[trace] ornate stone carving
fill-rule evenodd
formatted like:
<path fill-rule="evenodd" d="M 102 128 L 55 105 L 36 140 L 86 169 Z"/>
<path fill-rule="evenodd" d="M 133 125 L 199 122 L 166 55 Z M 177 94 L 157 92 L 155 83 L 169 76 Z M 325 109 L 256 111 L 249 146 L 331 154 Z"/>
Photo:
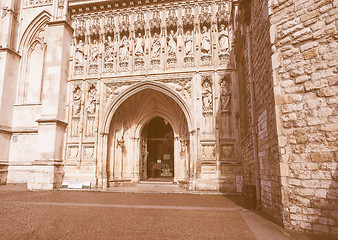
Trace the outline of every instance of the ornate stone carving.
<path fill-rule="evenodd" d="M 105 47 L 104 64 L 104 71 L 107 72 L 113 72 L 114 66 L 114 43 L 111 36 L 107 36 L 107 39 L 105 43 Z"/>
<path fill-rule="evenodd" d="M 50 4 L 54 1 L 50 0 L 30 0 L 29 3 L 31 5 L 43 5 Z"/>
<path fill-rule="evenodd" d="M 177 38 L 174 32 L 175 31 L 171 29 L 168 37 L 167 38 L 167 43 L 168 49 L 167 51 L 168 55 L 167 60 L 168 66 L 169 68 L 176 67 L 177 57 L 176 59 L 177 43 Z"/>
<path fill-rule="evenodd" d="M 68 0 L 58 0 L 57 5 L 57 13 L 55 17 L 56 19 L 60 19 L 65 18 L 67 14 Z"/>
<path fill-rule="evenodd" d="M 77 19 L 76 22 L 75 32 L 74 33 L 77 38 L 85 35 L 86 29 L 86 25 L 85 21 L 83 17 L 81 17 Z"/>
<path fill-rule="evenodd" d="M 91 74 L 95 74 L 98 73 L 98 68 L 99 52 L 99 48 L 98 43 L 96 39 L 94 39 L 91 45 L 90 62 L 90 66 L 89 64 L 90 69 L 89 70 Z"/>
<path fill-rule="evenodd" d="M 129 42 L 126 35 L 123 35 L 120 45 L 119 52 L 120 67 L 121 71 L 128 71 L 129 67 Z"/>
<path fill-rule="evenodd" d="M 90 34 L 93 35 L 99 35 L 100 31 L 100 22 L 98 16 L 94 15 L 95 16 L 91 16 Z"/>
<path fill-rule="evenodd" d="M 206 159 L 211 159 L 215 158 L 215 146 L 213 145 L 203 145 L 203 158 Z"/>
<path fill-rule="evenodd" d="M 230 2 L 225 2 L 221 4 L 220 4 L 218 8 L 217 15 L 216 14 L 218 22 L 223 24 L 228 25 L 230 16 L 229 3 Z"/>
<path fill-rule="evenodd" d="M 121 20 L 119 25 L 119 29 L 120 33 L 124 32 L 128 32 L 129 30 L 130 23 L 129 22 L 129 18 L 127 14 L 123 14 L 125 15 L 122 15 Z"/>
<path fill-rule="evenodd" d="M 227 27 L 226 29 L 224 24 L 221 24 L 220 28 L 219 37 L 219 53 L 218 51 L 219 56 L 220 64 L 225 64 L 229 58 L 229 34 L 228 29 Z"/>
<path fill-rule="evenodd" d="M 185 55 L 184 60 L 185 66 L 193 66 L 194 64 L 194 59 L 193 52 L 194 54 L 193 47 L 193 38 L 191 32 L 188 30 L 185 35 Z"/>
<path fill-rule="evenodd" d="M 84 159 L 89 160 L 91 160 L 95 158 L 95 146 L 84 146 L 83 149 L 83 155 Z"/>
<path fill-rule="evenodd" d="M 178 17 L 177 19 L 176 10 L 174 8 L 170 8 L 172 9 L 169 9 L 168 18 L 167 16 L 166 22 L 167 28 L 169 28 L 176 27 L 177 25 Z"/>
<path fill-rule="evenodd" d="M 161 21 L 160 14 L 158 10 L 155 10 L 152 15 L 152 18 L 150 22 L 150 28 L 153 30 L 162 28 L 161 27 Z"/>
<path fill-rule="evenodd" d="M 136 82 L 115 82 L 113 83 L 109 83 L 105 84 L 106 88 L 106 103 L 108 103 L 124 89 L 124 88 L 129 86 L 135 83 Z"/>
<path fill-rule="evenodd" d="M 204 113 L 208 113 L 213 112 L 213 97 L 212 84 L 211 77 L 203 77 L 202 84 L 202 108 Z"/>
<path fill-rule="evenodd" d="M 213 64 L 225 65 L 229 62 L 230 44 L 230 28 L 225 17 L 218 12 L 216 17 L 212 17 L 211 10 L 211 3 L 204 3 L 193 5 L 186 3 L 179 7 L 175 6 L 166 7 L 161 9 L 156 8 L 149 12 L 137 7 L 132 10 L 121 11 L 110 7 L 106 10 L 100 11 L 95 14 L 84 12 L 84 8 L 72 16 L 74 30 L 74 41 L 77 45 L 75 60 L 75 75 L 83 75 L 85 70 L 90 74 L 99 74 L 101 53 L 96 56 L 96 48 L 93 40 L 102 41 L 102 48 L 99 48 L 102 53 L 102 73 L 125 72 L 133 70 L 140 70 L 159 69 L 163 67 L 169 68 L 181 67 L 193 67 L 197 61 L 202 66 L 209 66 Z M 228 3 L 216 3 L 212 6 L 223 14 L 228 14 Z M 183 57 L 182 62 L 178 60 L 179 55 Z M 87 47 L 81 50 L 83 42 Z M 220 61 L 213 61 L 213 55 Z M 216 37 L 213 44 L 212 36 Z M 98 11 L 97 7 L 92 8 Z"/>
<path fill-rule="evenodd" d="M 111 14 L 107 14 L 109 15 L 106 15 L 105 19 L 104 30 L 105 34 L 113 34 L 115 31 L 114 16 Z"/>
<path fill-rule="evenodd" d="M 202 65 L 210 65 L 211 63 L 211 44 L 210 31 L 206 25 L 203 25 L 202 29 L 201 38 L 201 57 Z"/>
<path fill-rule="evenodd" d="M 137 36 L 135 39 L 135 46 L 134 50 L 135 56 L 135 66 L 136 70 L 140 70 L 144 69 L 144 39 L 141 32 L 139 32 L 138 31 Z"/>
<path fill-rule="evenodd" d="M 209 5 L 205 4 L 201 7 L 200 15 L 199 17 L 201 26 L 206 25 L 210 25 L 211 21 L 211 13 L 209 11 Z"/>
<path fill-rule="evenodd" d="M 185 13 L 183 17 L 182 16 L 183 21 L 183 25 L 186 26 L 194 26 L 194 14 L 193 16 L 191 6 L 187 6 L 185 9 Z"/>
<path fill-rule="evenodd" d="M 231 112 L 231 99 L 230 80 L 226 77 L 224 77 L 220 83 L 220 99 L 221 111 L 224 112 Z"/>
<path fill-rule="evenodd" d="M 73 116 L 79 116 L 79 115 L 81 111 L 81 93 L 82 95 L 81 88 L 79 86 L 75 86 L 73 90 Z"/>
<path fill-rule="evenodd" d="M 152 40 L 151 49 L 151 67 L 152 69 L 156 69 L 160 68 L 161 59 L 160 61 L 161 46 L 160 37 L 157 32 L 155 32 Z"/>
<path fill-rule="evenodd" d="M 87 113 L 90 117 L 91 116 L 95 115 L 96 111 L 96 104 L 97 102 L 96 97 L 96 93 L 97 91 L 95 86 L 93 85 L 92 84 L 89 88 L 88 92 L 87 107 L 86 106 Z"/>
<path fill-rule="evenodd" d="M 144 30 L 145 25 L 145 21 L 143 12 L 139 12 L 137 15 L 137 19 L 134 23 L 134 29 L 136 32 Z"/>
<path fill-rule="evenodd" d="M 79 146 L 75 145 L 71 145 L 69 146 L 68 147 L 68 151 L 67 158 L 72 159 L 78 158 L 79 154 Z"/>
<path fill-rule="evenodd" d="M 84 70 L 85 54 L 85 49 L 84 45 L 83 40 L 80 39 L 76 46 L 74 64 L 75 62 L 75 74 L 83 74 Z"/>
<path fill-rule="evenodd" d="M 234 148 L 233 145 L 221 145 L 221 158 L 226 158 L 228 159 L 233 157 Z"/>

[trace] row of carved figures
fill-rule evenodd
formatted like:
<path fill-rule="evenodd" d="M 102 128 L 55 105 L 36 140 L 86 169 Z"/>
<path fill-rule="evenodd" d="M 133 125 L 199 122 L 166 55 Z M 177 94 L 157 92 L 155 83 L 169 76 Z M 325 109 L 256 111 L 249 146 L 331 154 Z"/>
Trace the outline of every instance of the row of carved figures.
<path fill-rule="evenodd" d="M 71 16 L 75 37 L 83 36 L 100 35 L 111 33 L 121 33 L 125 31 L 135 31 L 142 30 L 146 32 L 152 31 L 155 29 L 163 29 L 173 27 L 175 27 L 181 30 L 187 27 L 192 27 L 195 32 L 199 31 L 199 26 L 202 26 L 206 24 L 214 26 L 222 24 L 228 24 L 230 21 L 230 10 L 229 1 L 215 1 L 215 3 L 206 3 L 198 5 L 181 5 L 165 8 L 159 6 L 150 11 L 146 11 L 143 9 L 136 9 L 132 11 L 128 10 L 124 11 L 110 11 L 90 13 L 83 14 L 82 11 Z"/>
<path fill-rule="evenodd" d="M 87 95 L 88 95 L 86 105 L 86 111 L 88 116 L 94 116 L 96 112 L 96 104 L 98 103 L 96 93 L 97 95 L 97 91 L 95 86 L 93 85 L 89 87 Z M 81 101 L 82 96 L 82 92 L 80 86 L 75 86 L 73 90 L 73 116 L 77 117 L 81 113 L 82 99 Z"/>
<path fill-rule="evenodd" d="M 148 35 L 141 31 L 134 34 L 129 33 L 114 35 L 114 34 L 105 36 L 103 41 L 99 38 L 88 39 L 78 38 L 74 38 L 75 46 L 75 53 L 74 57 L 75 69 L 75 74 L 82 74 L 87 57 L 89 66 L 90 73 L 98 73 L 98 66 L 101 55 L 103 59 L 103 65 L 106 72 L 113 72 L 114 58 L 118 62 L 121 70 L 129 70 L 129 62 L 130 56 L 134 56 L 136 70 L 140 70 L 144 69 L 145 57 L 148 53 L 151 61 L 151 67 L 154 69 L 159 68 L 161 60 L 161 48 L 163 51 L 166 47 L 166 58 L 168 67 L 175 67 L 177 62 L 177 57 L 179 46 L 183 45 L 183 53 L 185 66 L 193 66 L 195 53 L 194 42 L 200 42 L 200 49 L 196 43 L 196 52 L 199 48 L 202 65 L 211 65 L 212 47 L 214 41 L 217 41 L 220 64 L 225 64 L 228 57 L 230 49 L 229 30 L 224 24 L 220 24 L 219 30 L 217 38 L 213 40 L 211 32 L 207 25 L 204 25 L 200 34 L 194 34 L 194 31 L 188 29 L 183 36 L 179 36 L 176 29 L 171 29 L 163 33 L 155 32 Z"/>

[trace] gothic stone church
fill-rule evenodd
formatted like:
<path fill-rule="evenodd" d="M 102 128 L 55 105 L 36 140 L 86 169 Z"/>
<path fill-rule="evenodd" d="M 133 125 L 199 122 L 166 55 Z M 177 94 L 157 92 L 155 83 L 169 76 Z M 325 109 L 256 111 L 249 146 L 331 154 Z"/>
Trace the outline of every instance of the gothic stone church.
<path fill-rule="evenodd" d="M 56 0 L 1 0 L 0 56 L 0 179 L 2 184 L 23 183 L 30 189 L 58 189 L 63 182 L 89 182 L 92 188 L 137 185 L 141 181 L 168 181 L 190 190 L 215 190 L 230 194 L 254 194 L 257 205 L 285 227 L 329 235 L 338 235 L 337 131 L 338 13 L 337 0 L 302 1 L 214 0 L 203 1 L 145 0 Z"/>

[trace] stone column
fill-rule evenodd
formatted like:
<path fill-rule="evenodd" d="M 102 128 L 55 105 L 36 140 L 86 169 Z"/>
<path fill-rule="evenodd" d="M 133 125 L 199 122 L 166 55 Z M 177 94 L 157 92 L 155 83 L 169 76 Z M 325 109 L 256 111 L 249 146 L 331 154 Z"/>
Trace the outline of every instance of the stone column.
<path fill-rule="evenodd" d="M 15 44 L 16 40 L 18 23 L 17 13 L 20 8 L 20 0 L 8 0 L 3 2 L 0 11 L 0 25 L 1 23 L 0 32 L 0 144 L 1 148 L 0 161 L 0 184 L 7 182 L 7 174 L 9 154 L 9 148 L 11 136 L 11 126 L 13 110 L 13 105 L 15 101 L 20 55 L 15 51 L 16 47 Z"/>
<path fill-rule="evenodd" d="M 38 124 L 38 158 L 34 163 L 31 171 L 31 175 L 28 182 L 28 189 L 41 189 L 48 190 L 59 187 L 62 182 L 63 172 L 62 174 L 63 159 L 64 137 L 66 122 L 66 104 L 68 68 L 69 62 L 71 42 L 73 29 L 66 20 L 54 20 L 48 24 L 46 32 L 47 46 L 44 81 L 42 103 L 42 109 L 41 118 L 37 120 Z"/>

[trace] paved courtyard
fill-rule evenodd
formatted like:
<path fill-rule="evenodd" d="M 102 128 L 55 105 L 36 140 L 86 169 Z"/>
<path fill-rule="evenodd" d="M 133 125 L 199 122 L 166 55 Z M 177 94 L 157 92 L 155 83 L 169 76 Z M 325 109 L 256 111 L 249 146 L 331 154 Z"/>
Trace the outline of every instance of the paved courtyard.
<path fill-rule="evenodd" d="M 280 227 L 266 220 L 260 216 L 237 205 L 241 201 L 236 197 L 228 197 L 221 195 L 177 194 L 112 192 L 74 191 L 27 191 L 23 188 L 6 186 L 0 186 L 0 226 L 1 232 L 0 239 L 230 239 L 250 240 L 255 239 L 272 239 L 276 240 L 289 239 L 296 239 Z M 303 237 L 298 239 L 308 239 Z"/>

